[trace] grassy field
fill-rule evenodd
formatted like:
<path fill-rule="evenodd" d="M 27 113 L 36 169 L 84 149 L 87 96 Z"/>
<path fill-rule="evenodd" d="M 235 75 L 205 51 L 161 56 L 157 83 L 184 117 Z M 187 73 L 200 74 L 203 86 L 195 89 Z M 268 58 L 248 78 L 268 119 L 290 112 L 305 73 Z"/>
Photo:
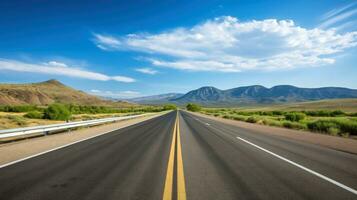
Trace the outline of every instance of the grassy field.
<path fill-rule="evenodd" d="M 297 104 L 275 106 L 247 108 L 203 108 L 200 112 L 208 115 L 252 123 L 300 130 L 304 130 L 337 136 L 357 138 L 357 99 L 345 99 L 343 100 L 335 100 L 310 102 Z"/>

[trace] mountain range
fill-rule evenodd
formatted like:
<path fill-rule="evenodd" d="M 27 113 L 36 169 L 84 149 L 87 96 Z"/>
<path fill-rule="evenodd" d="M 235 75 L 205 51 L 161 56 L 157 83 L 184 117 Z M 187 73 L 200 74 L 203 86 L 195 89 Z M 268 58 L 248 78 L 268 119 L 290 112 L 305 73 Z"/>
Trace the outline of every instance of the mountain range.
<path fill-rule="evenodd" d="M 225 90 L 221 90 L 214 87 L 208 86 L 193 90 L 185 94 L 174 93 L 158 95 L 146 97 L 137 98 L 132 102 L 144 104 L 152 104 L 173 103 L 181 105 L 189 103 L 196 103 L 205 106 L 237 106 L 248 105 L 275 104 L 299 102 L 328 99 L 351 98 L 357 98 L 357 90 L 353 89 L 338 87 L 307 88 L 301 88 L 289 85 L 280 85 L 269 88 L 258 85 L 254 85 L 252 86 L 247 86 L 234 88 Z"/>
<path fill-rule="evenodd" d="M 91 95 L 79 90 L 67 86 L 56 80 L 52 79 L 44 82 L 25 84 L 0 84 L 0 105 L 21 105 L 25 104 L 42 105 L 47 105 L 53 103 L 61 103 L 70 104 L 107 106 L 124 107 L 134 106 L 138 104 L 157 105 L 169 103 L 173 103 L 179 105 L 184 105 L 188 103 L 196 103 L 205 106 L 216 106 L 214 107 L 235 106 L 270 105 L 277 104 L 301 102 L 329 99 L 357 98 L 357 90 L 353 89 L 338 87 L 308 88 L 301 88 L 289 85 L 280 85 L 268 88 L 258 85 L 240 87 L 224 90 L 217 89 L 217 88 L 208 86 L 193 90 L 185 94 L 177 93 L 170 93 L 129 99 L 125 101 L 112 99 L 105 99 L 97 96 Z"/>

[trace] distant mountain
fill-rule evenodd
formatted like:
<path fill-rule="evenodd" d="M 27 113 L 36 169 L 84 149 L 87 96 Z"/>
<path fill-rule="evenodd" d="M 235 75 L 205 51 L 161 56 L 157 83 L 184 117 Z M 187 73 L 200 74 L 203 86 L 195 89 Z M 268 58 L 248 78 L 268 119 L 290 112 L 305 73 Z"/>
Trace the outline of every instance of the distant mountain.
<path fill-rule="evenodd" d="M 239 87 L 226 90 L 221 90 L 214 87 L 203 87 L 189 92 L 177 98 L 169 100 L 178 104 L 185 104 L 190 102 L 208 106 L 231 106 L 244 105 L 267 104 L 274 104 L 309 101 L 316 100 L 328 99 L 351 98 L 357 98 L 357 89 L 352 89 L 337 87 L 309 88 L 301 88 L 289 85 L 280 85 L 268 88 L 258 85 L 254 85 L 252 86 Z"/>
<path fill-rule="evenodd" d="M 90 95 L 82 91 L 76 90 L 72 88 L 67 86 L 56 80 L 52 79 L 47 81 L 38 83 L 22 84 L 0 84 L 0 105 L 21 105 L 25 104 L 40 105 L 47 105 L 53 103 L 59 103 L 85 105 L 112 106 L 121 107 L 133 106 L 132 104 L 125 102 L 118 102 L 103 99 L 96 96 Z"/>
<path fill-rule="evenodd" d="M 159 104 L 170 103 L 171 100 L 177 98 L 181 97 L 184 94 L 178 93 L 169 93 L 165 94 L 155 95 L 150 96 L 140 97 L 129 99 L 126 101 L 142 104 L 152 104 L 150 105 Z"/>

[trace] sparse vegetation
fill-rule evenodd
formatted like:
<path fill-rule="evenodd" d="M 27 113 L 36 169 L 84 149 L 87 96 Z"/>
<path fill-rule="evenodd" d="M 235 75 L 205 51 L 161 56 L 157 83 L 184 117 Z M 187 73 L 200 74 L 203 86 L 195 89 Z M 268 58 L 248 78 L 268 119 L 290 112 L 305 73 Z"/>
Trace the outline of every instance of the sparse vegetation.
<path fill-rule="evenodd" d="M 295 112 L 288 112 L 284 114 L 286 120 L 294 122 L 297 122 L 302 120 L 307 116 L 303 113 Z"/>
<path fill-rule="evenodd" d="M 36 111 L 31 111 L 27 113 L 24 115 L 24 117 L 32 119 L 41 119 L 45 116 L 44 115 L 42 112 Z"/>
<path fill-rule="evenodd" d="M 216 109 L 210 108 L 205 108 L 200 112 L 218 117 L 219 117 L 252 123 L 256 123 L 266 125 L 301 130 L 305 130 L 337 136 L 341 136 L 345 137 L 350 136 L 357 136 L 357 113 L 350 113 L 337 110 L 290 111 L 270 110 L 272 111 L 244 111 L 232 108 L 220 108 Z"/>
<path fill-rule="evenodd" d="M 167 104 L 163 106 L 163 109 L 166 110 L 176 110 L 177 108 L 178 107 L 174 104 Z"/>
<path fill-rule="evenodd" d="M 23 105 L 21 106 L 0 106 L 0 129 L 4 129 L 28 126 L 44 125 L 48 124 L 59 123 L 63 122 L 67 120 L 73 121 L 86 120 L 96 119 L 110 117 L 115 117 L 127 115 L 139 114 L 151 112 L 160 112 L 162 111 L 176 109 L 176 105 L 169 104 L 162 106 L 141 106 L 121 108 L 104 106 L 89 106 L 85 105 L 65 104 L 52 104 L 48 106 Z"/>
<path fill-rule="evenodd" d="M 61 104 L 53 104 L 46 108 L 44 112 L 44 117 L 45 119 L 56 120 L 69 120 L 71 116 L 71 113 L 69 109 L 65 106 Z"/>
<path fill-rule="evenodd" d="M 186 109 L 193 112 L 197 112 L 201 110 L 201 107 L 197 104 L 192 103 L 188 103 L 186 106 Z"/>

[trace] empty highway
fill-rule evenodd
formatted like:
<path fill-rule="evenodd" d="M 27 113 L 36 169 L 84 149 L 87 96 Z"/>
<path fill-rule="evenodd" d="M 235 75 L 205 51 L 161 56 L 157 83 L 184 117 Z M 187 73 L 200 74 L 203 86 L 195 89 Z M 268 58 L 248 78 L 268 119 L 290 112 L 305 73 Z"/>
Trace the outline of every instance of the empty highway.
<path fill-rule="evenodd" d="M 47 200 L 110 199 L 186 200 L 272 199 L 357 199 L 357 155 L 299 141 L 267 134 L 262 134 L 243 128 L 202 117 L 183 111 L 174 111 L 158 117 L 53 151 L 8 166 L 0 167 L 0 200 L 25 200 L 42 199 Z"/>

